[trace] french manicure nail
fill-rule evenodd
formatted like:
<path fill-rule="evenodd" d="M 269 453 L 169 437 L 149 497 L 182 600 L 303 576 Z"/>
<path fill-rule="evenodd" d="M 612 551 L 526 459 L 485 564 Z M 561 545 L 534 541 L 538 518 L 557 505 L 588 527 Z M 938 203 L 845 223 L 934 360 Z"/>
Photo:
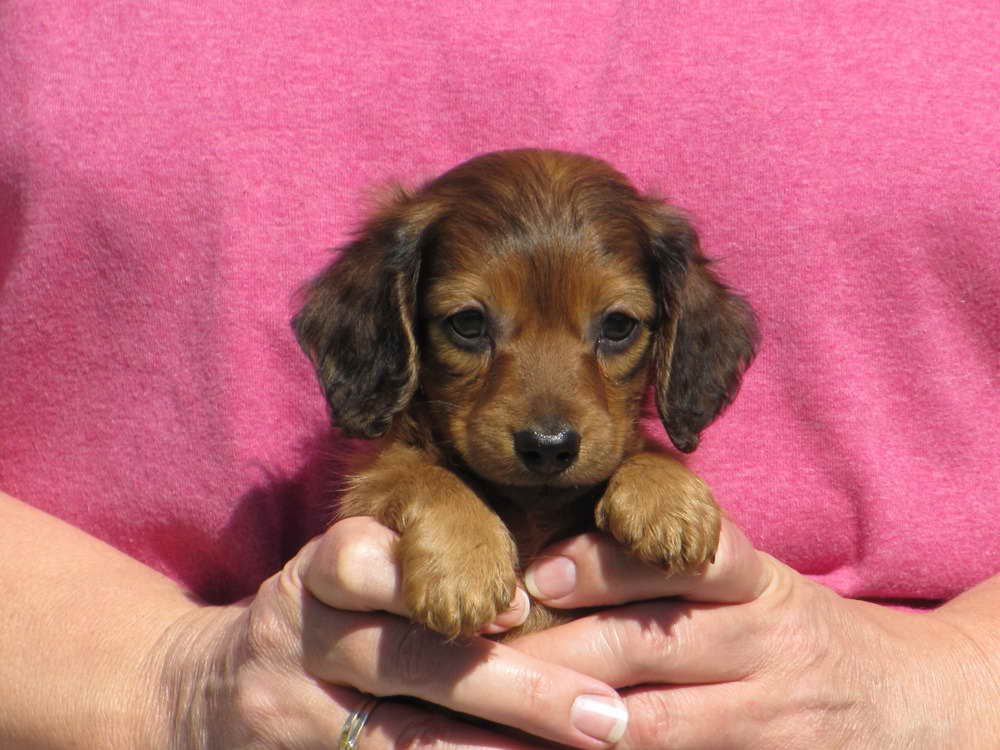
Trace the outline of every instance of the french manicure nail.
<path fill-rule="evenodd" d="M 525 584 L 528 590 L 535 598 L 543 600 L 553 600 L 561 598 L 572 592 L 576 583 L 576 567 L 572 560 L 566 557 L 553 557 L 541 559 L 530 566 L 525 576 Z"/>
<path fill-rule="evenodd" d="M 612 744 L 618 742 L 624 735 L 628 722 L 628 712 L 622 699 L 608 696 L 582 695 L 576 698 L 571 709 L 571 722 L 575 728 L 593 738 Z"/>

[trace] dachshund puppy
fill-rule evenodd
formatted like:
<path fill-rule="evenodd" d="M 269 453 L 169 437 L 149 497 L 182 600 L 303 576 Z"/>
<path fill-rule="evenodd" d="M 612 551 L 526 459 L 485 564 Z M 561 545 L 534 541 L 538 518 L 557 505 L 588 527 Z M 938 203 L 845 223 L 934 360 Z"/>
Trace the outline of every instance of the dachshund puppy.
<path fill-rule="evenodd" d="M 400 191 L 305 291 L 304 303 L 293 324 L 299 342 L 314 364 L 333 418 L 346 435 L 382 441 L 374 460 L 354 475 L 341 505 L 341 516 L 370 515 L 398 532 L 405 600 L 414 620 L 449 637 L 477 633 L 511 604 L 520 572 L 543 547 L 559 538 L 598 528 L 616 537 L 635 557 L 671 572 L 694 571 L 714 559 L 721 515 L 707 486 L 670 456 L 649 447 L 637 427 L 641 406 L 651 385 L 666 432 L 679 451 L 694 451 L 701 432 L 732 398 L 754 353 L 756 334 L 752 312 L 712 275 L 692 227 L 674 208 L 638 193 L 624 177 L 604 162 L 575 153 L 518 149 L 478 156 L 411 192 Z M 548 626 L 557 615 L 535 604 L 521 632 Z"/>

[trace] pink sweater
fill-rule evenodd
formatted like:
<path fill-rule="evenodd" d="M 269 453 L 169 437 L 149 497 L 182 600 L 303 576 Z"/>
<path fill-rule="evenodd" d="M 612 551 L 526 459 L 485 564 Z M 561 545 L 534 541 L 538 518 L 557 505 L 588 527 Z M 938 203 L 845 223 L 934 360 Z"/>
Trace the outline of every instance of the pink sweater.
<path fill-rule="evenodd" d="M 997 0 L 796 4 L 593 2 L 577 6 L 504 0 L 478 6 L 456 1 L 232 4 L 221 0 L 96 3 L 46 1 L 0 4 L 0 487 L 89 531 L 218 602 L 248 594 L 327 522 L 333 501 L 324 475 L 335 453 L 320 392 L 288 328 L 293 290 L 320 268 L 365 212 L 370 190 L 394 177 L 412 183 L 482 151 L 532 144 L 599 155 L 692 212 L 721 273 L 751 300 L 761 318 L 764 346 L 734 406 L 708 432 L 690 462 L 759 547 L 849 596 L 933 603 L 1000 571 L 1000 56 Z"/>

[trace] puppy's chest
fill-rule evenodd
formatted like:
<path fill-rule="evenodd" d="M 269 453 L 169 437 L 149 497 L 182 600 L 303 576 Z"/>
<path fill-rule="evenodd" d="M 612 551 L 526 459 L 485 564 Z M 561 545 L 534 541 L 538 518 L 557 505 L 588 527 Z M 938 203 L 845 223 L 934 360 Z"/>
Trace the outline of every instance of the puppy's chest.
<path fill-rule="evenodd" d="M 524 506 L 519 503 L 505 502 L 495 503 L 494 508 L 507 526 L 517 547 L 518 555 L 518 578 L 523 588 L 523 573 L 546 547 L 562 539 L 578 534 L 595 530 L 594 509 L 601 492 L 596 492 L 564 506 L 552 508 Z M 498 640 L 508 640 L 526 633 L 544 629 L 580 617 L 585 611 L 549 609 L 533 599 L 527 621 L 521 626 L 498 636 Z"/>
<path fill-rule="evenodd" d="M 570 502 L 551 504 L 530 496 L 517 501 L 489 498 L 490 504 L 505 524 L 517 546 L 519 572 L 523 572 L 546 547 L 562 539 L 595 530 L 594 508 L 603 490 L 598 488 Z"/>

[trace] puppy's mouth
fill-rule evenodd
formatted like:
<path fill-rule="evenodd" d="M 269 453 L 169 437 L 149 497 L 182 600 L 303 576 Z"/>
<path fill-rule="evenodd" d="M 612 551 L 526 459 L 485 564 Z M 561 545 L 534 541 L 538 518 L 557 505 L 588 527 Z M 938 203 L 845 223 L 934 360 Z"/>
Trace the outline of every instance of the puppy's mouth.
<path fill-rule="evenodd" d="M 454 456 L 456 467 L 469 485 L 483 487 L 485 496 L 501 497 L 526 510 L 556 509 L 595 493 L 600 497 L 612 472 L 589 466 L 587 462 L 572 462 L 560 470 L 546 469 L 539 471 L 529 468 L 519 456 L 514 454 L 498 465 L 486 465 L 469 457 Z M 539 459 L 530 456 L 527 461 L 537 469 Z"/>
<path fill-rule="evenodd" d="M 603 495 L 607 480 L 593 484 L 582 485 L 570 484 L 565 485 L 547 484 L 538 484 L 532 485 L 489 482 L 492 490 L 491 496 L 500 497 L 528 512 L 549 511 L 567 507 L 586 499 L 591 499 L 595 502 Z"/>

